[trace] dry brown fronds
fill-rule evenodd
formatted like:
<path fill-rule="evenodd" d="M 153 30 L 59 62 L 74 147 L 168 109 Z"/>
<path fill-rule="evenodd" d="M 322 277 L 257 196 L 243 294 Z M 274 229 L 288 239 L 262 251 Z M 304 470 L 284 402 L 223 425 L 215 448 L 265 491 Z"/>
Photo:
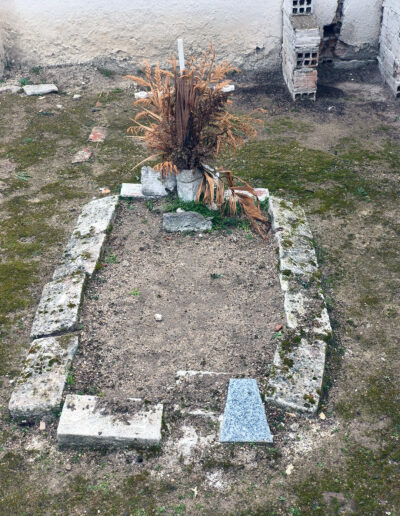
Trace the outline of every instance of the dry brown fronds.
<path fill-rule="evenodd" d="M 260 205 L 256 191 L 245 181 L 237 176 L 233 175 L 231 171 L 220 169 L 216 174 L 207 169 L 203 169 L 203 178 L 198 191 L 196 199 L 197 203 L 201 201 L 211 206 L 215 203 L 218 208 L 223 212 L 227 211 L 232 216 L 237 215 L 238 206 L 249 221 L 254 229 L 264 240 L 270 229 L 270 221 L 261 213 Z"/>
<path fill-rule="evenodd" d="M 228 84 L 227 75 L 236 70 L 228 63 L 216 63 L 215 49 L 212 45 L 197 58 L 191 57 L 186 61 L 186 68 L 181 76 L 178 71 L 176 59 L 172 57 L 169 61 L 172 70 L 162 70 L 158 62 L 152 71 L 148 62 L 144 62 L 144 76 L 129 75 L 125 77 L 134 81 L 149 92 L 148 98 L 136 100 L 134 104 L 141 108 L 134 119 L 134 125 L 128 128 L 129 133 L 142 136 L 153 156 L 157 155 L 161 159 L 160 170 L 164 173 L 178 169 L 190 169 L 199 167 L 201 162 L 207 159 L 212 159 L 225 147 L 229 147 L 236 151 L 237 147 L 248 137 L 253 137 L 256 133 L 254 126 L 259 121 L 249 117 L 238 117 L 225 110 L 230 95 L 222 90 Z M 173 162 L 174 167 L 165 164 Z"/>

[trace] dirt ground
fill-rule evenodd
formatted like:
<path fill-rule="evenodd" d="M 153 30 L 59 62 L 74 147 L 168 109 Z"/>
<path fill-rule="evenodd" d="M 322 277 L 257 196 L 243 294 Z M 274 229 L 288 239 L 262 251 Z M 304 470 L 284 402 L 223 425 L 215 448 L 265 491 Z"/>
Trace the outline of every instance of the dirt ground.
<path fill-rule="evenodd" d="M 205 410 L 213 407 L 221 412 L 226 394 L 226 385 L 230 377 L 264 378 L 272 359 L 276 342 L 273 338 L 275 326 L 285 322 L 282 297 L 277 271 L 277 254 L 272 234 L 266 242 L 241 228 L 233 228 L 228 236 L 225 230 L 194 234 L 167 234 L 162 228 L 162 212 L 167 201 L 123 203 L 113 225 L 102 267 L 88 287 L 80 321 L 83 327 L 79 351 L 74 362 L 75 391 L 96 391 L 107 397 L 126 399 L 131 397 L 145 399 L 154 403 L 162 402 L 173 406 L 182 402 L 182 389 L 175 389 L 178 371 L 205 371 L 218 373 L 222 391 L 188 392 L 184 400 L 186 406 Z M 154 314 L 162 314 L 163 321 L 157 322 Z M 207 406 L 196 405 L 205 400 Z"/>
<path fill-rule="evenodd" d="M 266 186 L 274 193 L 302 204 L 309 218 L 323 274 L 324 288 L 335 336 L 329 347 L 321 417 L 309 418 L 266 407 L 275 439 L 273 447 L 245 446 L 220 447 L 217 442 L 218 422 L 215 418 L 189 414 L 184 402 L 170 413 L 171 422 L 163 428 L 165 437 L 161 449 L 105 452 L 58 450 L 55 437 L 56 421 L 41 432 L 38 426 L 17 425 L 9 418 L 6 405 L 28 349 L 30 327 L 43 285 L 48 282 L 83 204 L 99 194 L 99 188 L 107 186 L 116 193 L 122 181 L 136 181 L 137 172 L 132 167 L 146 156 L 146 149 L 125 135 L 132 113 L 132 91 L 123 89 L 121 78 L 105 70 L 71 68 L 20 72 L 17 79 L 56 80 L 61 86 L 60 93 L 43 99 L 1 94 L 0 100 L 0 514 L 14 515 L 73 514 L 135 515 L 160 514 L 315 515 L 337 514 L 396 515 L 400 509 L 400 391 L 399 387 L 400 217 L 399 197 L 400 159 L 400 106 L 384 86 L 375 67 L 355 72 L 321 73 L 317 102 L 292 103 L 282 85 L 270 84 L 263 78 L 240 78 L 233 107 L 238 113 L 264 107 L 258 140 L 246 143 L 235 156 L 223 155 L 220 161 L 256 186 Z M 74 153 L 85 146 L 91 126 L 106 125 L 110 133 L 104 144 L 93 146 L 93 161 L 76 167 L 69 164 Z M 109 275 L 126 260 L 110 247 L 119 263 L 108 263 L 101 274 Z M 181 388 L 199 390 L 195 378 Z M 141 303 L 140 296 L 128 296 L 124 303 Z M 69 389 L 76 390 L 74 375 L 69 378 Z M 80 101 L 72 100 L 72 93 L 82 93 Z M 137 281 L 126 289 L 143 288 Z"/>

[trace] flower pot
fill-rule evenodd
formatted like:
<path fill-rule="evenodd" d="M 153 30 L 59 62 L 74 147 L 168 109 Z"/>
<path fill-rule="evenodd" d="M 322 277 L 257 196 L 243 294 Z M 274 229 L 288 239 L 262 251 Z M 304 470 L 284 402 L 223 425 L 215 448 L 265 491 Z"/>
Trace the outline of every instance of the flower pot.
<path fill-rule="evenodd" d="M 187 202 L 195 200 L 202 180 L 203 176 L 202 172 L 198 169 L 192 169 L 190 170 L 185 170 L 179 171 L 176 178 L 177 180 L 177 190 L 179 198 Z"/>

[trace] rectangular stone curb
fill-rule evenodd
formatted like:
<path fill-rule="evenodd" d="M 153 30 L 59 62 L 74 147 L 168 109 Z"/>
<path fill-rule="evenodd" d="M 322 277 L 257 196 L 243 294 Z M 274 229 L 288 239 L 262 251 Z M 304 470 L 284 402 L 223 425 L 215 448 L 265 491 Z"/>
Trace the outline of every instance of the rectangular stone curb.
<path fill-rule="evenodd" d="M 313 413 L 317 410 L 321 393 L 324 373 L 327 342 L 331 337 L 332 331 L 321 285 L 320 273 L 311 233 L 304 211 L 291 203 L 271 196 L 269 202 L 269 210 L 272 221 L 272 225 L 279 248 L 280 274 L 280 281 L 284 296 L 284 306 L 288 326 L 291 331 L 284 335 L 278 343 L 269 380 L 266 398 L 280 405 L 304 412 Z"/>
<path fill-rule="evenodd" d="M 142 191 L 142 185 L 139 183 L 122 183 L 121 188 L 120 194 L 120 198 L 137 198 L 141 199 L 146 197 L 145 196 Z"/>
<path fill-rule="evenodd" d="M 75 330 L 77 326 L 82 296 L 86 278 L 86 273 L 82 272 L 78 272 L 74 274 L 48 283 L 44 286 L 41 298 L 34 319 L 31 332 L 31 337 L 36 338 L 54 335 Z"/>
<path fill-rule="evenodd" d="M 67 395 L 64 404 L 57 431 L 57 437 L 60 446 L 78 447 L 82 446 L 99 447 L 116 447 L 134 445 L 147 446 L 158 445 L 161 441 L 161 432 L 163 405 L 159 404 L 131 415 L 123 414 L 128 418 L 124 420 L 118 420 L 116 416 L 104 414 L 101 409 L 96 410 L 96 404 L 101 398 L 94 396 Z"/>
<path fill-rule="evenodd" d="M 69 369 L 78 346 L 78 336 L 72 334 L 55 337 L 50 337 L 34 340 L 31 345 L 21 373 L 18 379 L 9 403 L 9 410 L 12 418 L 44 419 L 55 415 L 55 412 L 61 407 L 62 396 Z"/>
<path fill-rule="evenodd" d="M 84 206 L 62 258 L 60 264 L 56 269 L 53 275 L 54 280 L 70 275 L 78 271 L 84 271 L 91 277 L 101 256 L 106 240 L 106 232 L 110 228 L 115 216 L 116 210 L 118 203 L 118 196 L 110 196 L 92 201 Z"/>
<path fill-rule="evenodd" d="M 72 237 L 68 243 L 61 260 L 61 264 L 56 268 L 53 274 L 53 279 L 57 280 L 75 273 L 79 271 L 85 272 L 90 276 L 93 274 L 101 256 L 107 237 L 105 233 L 101 233 L 89 237 L 81 238 L 76 238 Z"/>
<path fill-rule="evenodd" d="M 230 379 L 225 409 L 222 422 L 219 441 L 228 443 L 237 442 L 272 443 L 273 440 L 267 420 L 264 407 L 262 402 L 256 380 L 252 379 Z"/>

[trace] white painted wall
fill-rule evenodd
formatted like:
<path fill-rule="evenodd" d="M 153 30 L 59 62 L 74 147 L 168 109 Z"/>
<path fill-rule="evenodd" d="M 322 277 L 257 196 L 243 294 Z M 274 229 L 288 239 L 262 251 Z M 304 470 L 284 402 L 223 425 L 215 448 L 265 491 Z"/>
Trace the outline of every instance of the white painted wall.
<path fill-rule="evenodd" d="M 94 62 L 99 65 L 117 61 L 128 70 L 146 58 L 153 62 L 158 59 L 162 61 L 176 48 L 176 39 L 183 36 L 187 52 L 205 48 L 211 40 L 215 43 L 219 58 L 227 59 L 244 69 L 279 70 L 281 57 L 282 18 L 282 0 L 0 0 L 0 29 L 5 27 L 5 45 L 9 58 L 31 65 L 56 65 Z M 347 45 L 354 47 L 356 55 L 359 48 L 371 48 L 370 57 L 374 57 L 374 51 L 378 45 L 382 0 L 345 0 L 341 40 Z M 338 0 L 313 0 L 313 8 L 321 33 L 324 25 L 332 23 L 336 12 Z M 362 59 L 368 55 L 364 52 Z"/>
<path fill-rule="evenodd" d="M 56 64 L 89 62 L 97 58 L 101 58 L 138 63 L 145 57 L 151 60 L 168 58 L 170 52 L 176 50 L 176 38 L 183 37 L 187 49 L 197 50 L 207 47 L 212 40 L 220 57 L 231 60 L 244 68 L 250 68 L 257 64 L 266 68 L 278 68 L 280 64 L 281 20 L 281 0 L 0 0 L 0 19 L 7 20 L 16 32 L 13 53 L 28 63 Z"/>
<path fill-rule="evenodd" d="M 345 0 L 343 10 L 343 22 L 340 39 L 348 45 L 361 48 L 366 45 L 378 47 L 381 22 L 381 18 L 382 0 Z"/>

